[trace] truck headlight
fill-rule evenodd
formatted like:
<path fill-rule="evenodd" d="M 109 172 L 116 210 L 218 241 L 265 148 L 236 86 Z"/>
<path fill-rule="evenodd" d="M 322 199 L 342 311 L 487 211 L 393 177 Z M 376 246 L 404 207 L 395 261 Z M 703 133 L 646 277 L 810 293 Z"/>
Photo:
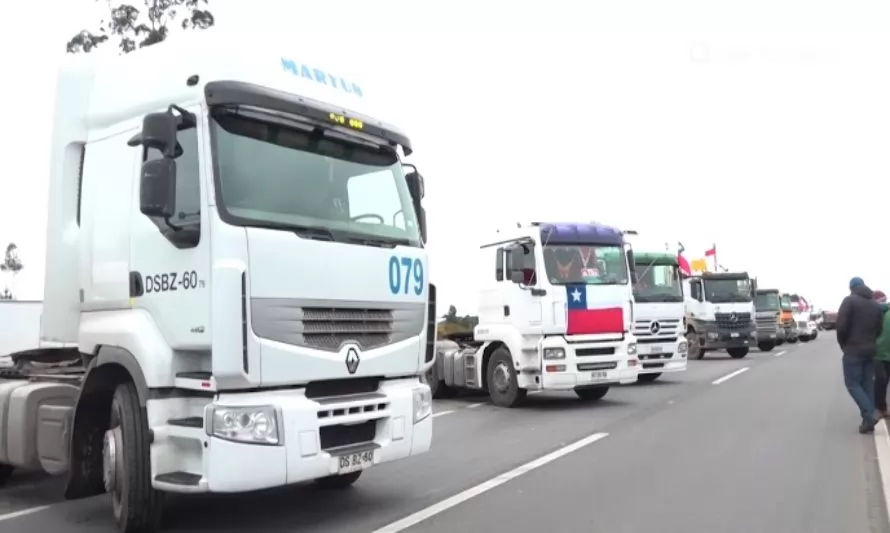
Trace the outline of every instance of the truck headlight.
<path fill-rule="evenodd" d="M 545 360 L 550 360 L 565 359 L 566 355 L 564 348 L 544 348 L 543 356 Z"/>
<path fill-rule="evenodd" d="M 210 434 L 216 437 L 233 441 L 254 444 L 279 445 L 280 441 L 278 418 L 276 409 L 272 406 L 213 406 L 210 427 Z"/>
<path fill-rule="evenodd" d="M 427 385 L 413 389 L 413 420 L 414 424 L 421 422 L 432 414 L 432 400 L 430 388 Z"/>
<path fill-rule="evenodd" d="M 636 355 L 637 353 L 637 344 L 635 343 L 629 343 L 627 346 L 627 351 L 628 355 Z"/>
<path fill-rule="evenodd" d="M 688 345 L 686 341 L 681 341 L 678 345 L 677 352 L 680 356 L 681 355 L 685 356 L 688 352 Z"/>

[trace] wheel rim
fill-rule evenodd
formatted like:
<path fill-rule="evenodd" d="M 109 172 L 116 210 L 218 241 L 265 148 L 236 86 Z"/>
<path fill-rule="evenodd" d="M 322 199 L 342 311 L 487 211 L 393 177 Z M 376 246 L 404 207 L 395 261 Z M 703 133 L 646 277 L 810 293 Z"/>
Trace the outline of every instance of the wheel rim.
<path fill-rule="evenodd" d="M 510 388 L 510 379 L 509 370 L 506 364 L 507 363 L 499 362 L 496 366 L 493 373 L 493 383 L 496 391 L 502 394 L 507 392 Z"/>
<path fill-rule="evenodd" d="M 120 517 L 122 504 L 123 484 L 123 479 L 124 473 L 122 467 L 124 463 L 124 448 L 122 444 L 122 437 L 120 425 L 105 432 L 103 440 L 103 480 L 106 492 L 111 493 L 114 512 L 116 517 Z"/>

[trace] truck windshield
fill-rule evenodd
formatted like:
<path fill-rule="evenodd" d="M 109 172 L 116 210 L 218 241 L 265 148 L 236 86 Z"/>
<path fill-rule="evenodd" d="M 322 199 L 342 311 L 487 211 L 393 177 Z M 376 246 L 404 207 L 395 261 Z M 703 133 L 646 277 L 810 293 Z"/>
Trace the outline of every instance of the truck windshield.
<path fill-rule="evenodd" d="M 266 121 L 264 115 L 218 108 L 213 110 L 211 124 L 214 146 L 214 165 L 218 187 L 217 203 L 224 220 L 237 225 L 302 230 L 331 239 L 349 242 L 379 242 L 421 247 L 419 227 L 398 155 L 390 148 L 356 142 L 333 132 L 319 133 L 270 115 Z"/>
<path fill-rule="evenodd" d="M 750 302 L 751 300 L 749 279 L 745 278 L 743 279 L 708 279 L 704 280 L 704 287 L 705 297 L 708 302 L 717 303 L 742 302 Z"/>
<path fill-rule="evenodd" d="M 628 284 L 629 280 L 626 255 L 620 246 L 592 245 L 544 245 L 543 250 L 544 262 L 547 276 L 551 284 L 561 285 L 572 284 L 605 285 L 621 285 Z"/>
<path fill-rule="evenodd" d="M 780 305 L 778 293 L 764 293 L 762 294 L 757 294 L 755 298 L 755 308 L 758 310 L 778 310 Z"/>
<path fill-rule="evenodd" d="M 792 307 L 790 299 L 790 297 L 786 296 L 782 296 L 780 299 L 780 306 L 783 311 L 792 311 Z"/>
<path fill-rule="evenodd" d="M 635 262 L 638 280 L 634 287 L 634 299 L 639 302 L 683 302 L 682 288 L 679 276 L 679 268 L 673 264 L 656 264 Z"/>

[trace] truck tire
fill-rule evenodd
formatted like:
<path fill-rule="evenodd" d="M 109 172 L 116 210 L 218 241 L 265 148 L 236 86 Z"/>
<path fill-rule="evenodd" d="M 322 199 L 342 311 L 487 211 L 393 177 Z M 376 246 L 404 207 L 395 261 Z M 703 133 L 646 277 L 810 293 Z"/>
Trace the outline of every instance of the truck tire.
<path fill-rule="evenodd" d="M 348 487 L 354 484 L 358 480 L 362 473 L 362 471 L 359 471 L 346 474 L 329 476 L 317 479 L 314 481 L 321 489 L 340 489 Z"/>
<path fill-rule="evenodd" d="M 702 360 L 705 354 L 705 350 L 701 347 L 697 333 L 693 330 L 689 330 L 686 335 L 687 341 L 687 359 Z"/>
<path fill-rule="evenodd" d="M 486 381 L 489 394 L 493 404 L 502 407 L 512 408 L 521 404 L 527 396 L 527 390 L 519 388 L 516 373 L 511 354 L 505 347 L 501 346 L 494 350 L 488 363 Z"/>
<path fill-rule="evenodd" d="M 811 339 L 812 338 L 808 335 L 802 335 L 798 337 L 801 342 L 809 342 Z"/>
<path fill-rule="evenodd" d="M 0 487 L 4 486 L 10 477 L 14 469 L 12 466 L 4 464 L 0 464 Z"/>
<path fill-rule="evenodd" d="M 575 392 L 579 399 L 586 401 L 596 401 L 601 399 L 606 395 L 610 388 L 609 384 L 604 386 L 587 387 L 574 389 Z"/>
<path fill-rule="evenodd" d="M 818 331 L 816 331 L 812 334 L 811 339 L 812 340 L 813 340 L 817 339 L 818 335 Z"/>
<path fill-rule="evenodd" d="M 451 398 L 455 396 L 457 392 L 455 389 L 446 385 L 439 375 L 438 363 L 436 361 L 424 376 L 424 380 L 431 390 L 432 399 L 442 399 Z"/>
<path fill-rule="evenodd" d="M 652 373 L 648 374 L 638 374 L 638 382 L 645 383 L 649 383 L 653 382 L 658 379 L 661 375 L 661 373 Z"/>
<path fill-rule="evenodd" d="M 775 347 L 777 343 L 769 342 L 759 342 L 758 345 L 759 350 L 763 352 L 768 352 L 772 351 Z"/>
<path fill-rule="evenodd" d="M 103 454 L 103 467 L 106 489 L 111 495 L 112 505 L 118 531 L 122 533 L 149 533 L 158 529 L 163 508 L 163 494 L 152 487 L 150 455 L 150 435 L 145 411 L 139 404 L 135 386 L 131 381 L 118 385 L 113 396 L 109 429 L 106 433 Z"/>
<path fill-rule="evenodd" d="M 727 348 L 727 351 L 730 356 L 735 359 L 740 359 L 745 357 L 749 352 L 749 347 L 735 347 L 733 348 Z"/>
<path fill-rule="evenodd" d="M 784 339 L 780 339 L 776 341 L 776 346 L 780 346 L 784 344 L 785 342 L 785 340 Z"/>

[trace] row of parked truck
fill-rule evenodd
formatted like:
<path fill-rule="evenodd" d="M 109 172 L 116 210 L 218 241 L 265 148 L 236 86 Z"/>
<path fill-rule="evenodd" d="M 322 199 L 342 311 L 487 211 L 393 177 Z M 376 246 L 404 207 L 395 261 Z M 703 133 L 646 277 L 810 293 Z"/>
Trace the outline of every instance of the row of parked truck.
<path fill-rule="evenodd" d="M 471 337 L 436 340 L 436 287 L 430 282 L 423 177 L 403 159 L 413 151 L 408 135 L 383 119 L 370 88 L 323 63 L 292 56 L 269 40 L 251 46 L 207 32 L 119 57 L 71 59 L 58 77 L 51 142 L 44 299 L 34 323 L 4 328 L 5 337 L 33 329 L 39 341 L 6 344 L 0 369 L 0 484 L 18 468 L 67 475 L 65 496 L 71 500 L 110 492 L 114 518 L 121 533 L 147 532 L 159 526 L 164 494 L 252 491 L 312 480 L 331 488 L 352 485 L 367 467 L 428 452 L 432 438 L 432 398 L 463 388 L 486 390 L 498 406 L 517 406 L 529 390 L 568 390 L 589 401 L 604 397 L 611 386 L 685 370 L 687 357 L 718 349 L 743 358 L 751 347 L 800 338 L 802 329 L 786 328 L 779 292 L 759 291 L 746 272 L 709 274 L 680 279 L 676 250 L 599 223 L 530 223 L 495 234 L 480 247 L 480 320 Z M 7 314 L 18 304 L 0 304 Z"/>
<path fill-rule="evenodd" d="M 680 271 L 677 244 L 642 240 L 638 234 L 595 223 L 529 223 L 499 233 L 482 246 L 483 262 L 494 263 L 494 274 L 483 279 L 479 307 L 479 323 L 472 334 L 451 335 L 437 341 L 436 360 L 426 377 L 435 399 L 451 396 L 459 389 L 486 390 L 495 404 L 508 407 L 518 405 L 530 390 L 572 390 L 582 399 L 601 399 L 613 384 L 655 380 L 664 373 L 684 371 L 689 358 L 702 359 L 709 351 L 724 350 L 733 358 L 744 358 L 754 346 L 767 352 L 782 344 L 815 339 L 818 330 L 808 311 L 791 300 L 798 297 L 772 288 L 761 288 L 747 272 L 704 273 L 688 277 Z"/>

